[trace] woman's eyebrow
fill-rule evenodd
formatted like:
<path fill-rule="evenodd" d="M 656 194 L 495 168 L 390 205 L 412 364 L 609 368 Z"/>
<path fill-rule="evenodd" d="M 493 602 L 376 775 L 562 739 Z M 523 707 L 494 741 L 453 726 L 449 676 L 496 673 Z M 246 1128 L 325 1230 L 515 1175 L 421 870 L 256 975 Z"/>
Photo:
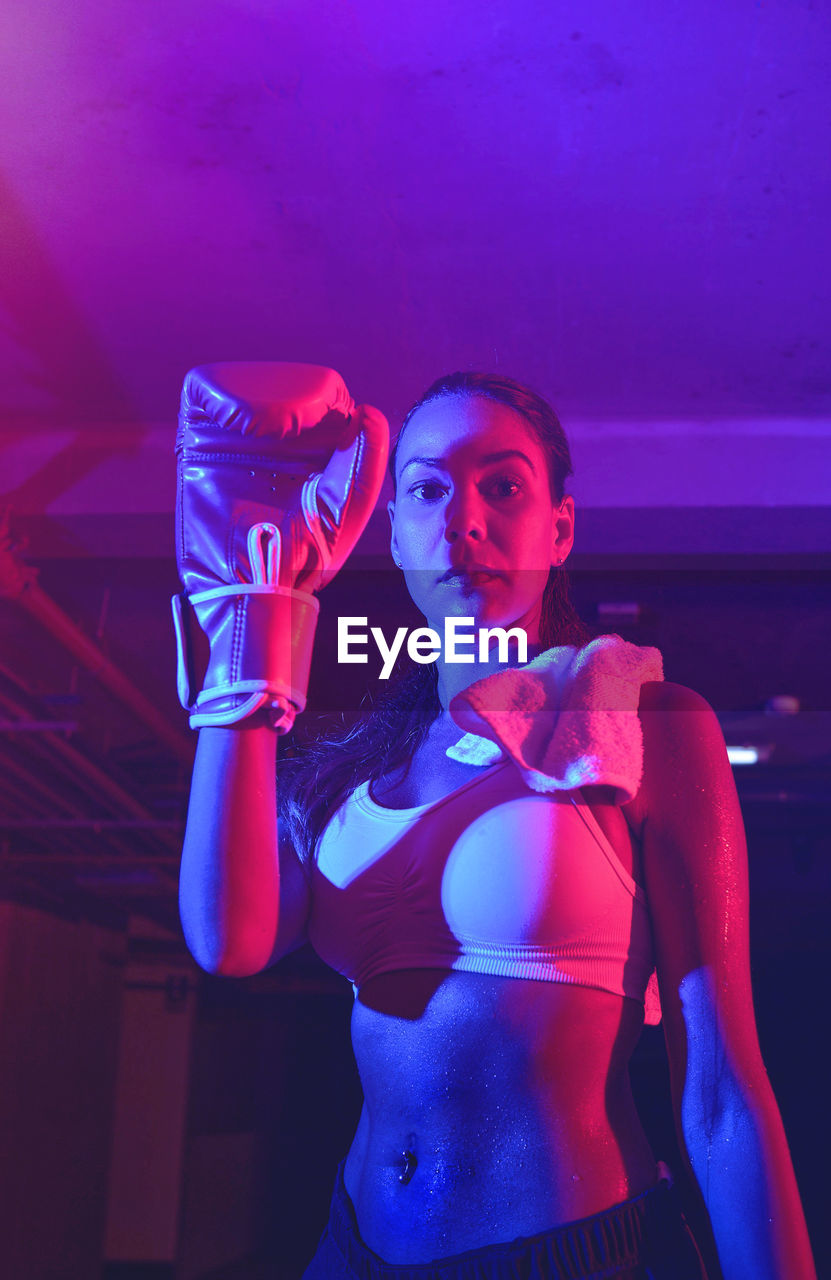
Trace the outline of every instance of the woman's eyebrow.
<path fill-rule="evenodd" d="M 485 455 L 481 460 L 482 465 L 487 465 L 513 457 L 518 458 L 525 462 L 533 474 L 537 473 L 532 461 L 524 452 L 514 449 L 509 449 Z M 418 464 L 443 469 L 447 468 L 447 459 L 439 457 L 413 456 L 404 463 L 401 468 L 402 473 L 409 466 Z"/>
<path fill-rule="evenodd" d="M 532 461 L 528 455 L 521 451 L 516 449 L 509 449 L 487 455 L 482 461 L 486 464 L 501 461 L 513 457 L 523 460 L 528 466 L 533 474 L 536 474 L 536 470 Z"/>

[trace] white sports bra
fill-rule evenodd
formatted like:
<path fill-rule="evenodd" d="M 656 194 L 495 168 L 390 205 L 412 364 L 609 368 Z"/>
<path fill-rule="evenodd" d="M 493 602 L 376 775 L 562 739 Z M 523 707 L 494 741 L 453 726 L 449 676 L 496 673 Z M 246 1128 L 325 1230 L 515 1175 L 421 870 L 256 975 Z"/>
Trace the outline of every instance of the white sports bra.
<path fill-rule="evenodd" d="M 654 964 L 649 914 L 645 894 L 622 865 L 580 791 L 533 792 L 509 760 L 479 771 L 471 780 L 435 803 L 399 810 L 385 808 L 372 800 L 368 782 L 357 787 L 328 822 L 321 838 L 313 871 L 309 936 L 320 957 L 359 988 L 372 977 L 395 970 L 432 967 L 592 987 L 643 1002 Z"/>

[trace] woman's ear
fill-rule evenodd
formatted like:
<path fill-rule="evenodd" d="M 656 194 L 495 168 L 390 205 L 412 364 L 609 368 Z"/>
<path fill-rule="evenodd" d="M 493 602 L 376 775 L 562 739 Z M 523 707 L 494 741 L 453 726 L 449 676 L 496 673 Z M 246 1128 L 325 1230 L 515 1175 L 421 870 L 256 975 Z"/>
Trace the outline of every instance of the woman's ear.
<path fill-rule="evenodd" d="M 395 506 L 394 499 L 387 502 L 387 510 L 390 518 L 391 530 L 391 534 L 390 545 L 392 557 L 396 565 L 400 568 L 401 564 L 397 544 L 394 520 Z"/>
<path fill-rule="evenodd" d="M 552 528 L 551 555 L 552 566 L 562 564 L 572 550 L 574 539 L 574 528 L 575 514 L 574 501 L 571 495 L 566 494 L 556 512 Z"/>

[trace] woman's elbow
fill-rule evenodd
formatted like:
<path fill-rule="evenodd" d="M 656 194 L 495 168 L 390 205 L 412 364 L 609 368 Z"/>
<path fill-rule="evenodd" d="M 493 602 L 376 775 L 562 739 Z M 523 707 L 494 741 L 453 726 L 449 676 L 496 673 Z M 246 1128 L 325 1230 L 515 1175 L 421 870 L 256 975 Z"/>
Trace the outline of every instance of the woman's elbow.
<path fill-rule="evenodd" d="M 769 1134 L 778 1117 L 775 1100 L 763 1065 L 760 1059 L 757 1068 L 747 1073 L 731 1070 L 724 1061 L 717 1081 L 708 1080 L 709 1087 L 702 1087 L 701 1082 L 688 1081 L 681 1104 L 681 1126 L 683 1139 L 694 1170 L 698 1176 L 710 1169 L 716 1155 L 724 1164 L 734 1158 L 744 1160 L 747 1168 L 758 1166 Z"/>
<path fill-rule="evenodd" d="M 270 953 L 261 948 L 254 948 L 245 945 L 225 946 L 215 941 L 207 941 L 202 937 L 194 937 L 184 928 L 185 941 L 191 955 L 199 967 L 208 974 L 215 976 L 239 978 L 248 977 L 260 972 L 267 967 L 270 959 Z"/>
<path fill-rule="evenodd" d="M 215 922 L 206 921 L 200 913 L 190 911 L 186 902 L 180 896 L 180 919 L 187 948 L 199 967 L 210 975 L 239 978 L 251 976 L 265 969 L 272 960 L 273 938 L 266 936 L 266 931 L 254 929 L 250 926 L 231 930 L 219 928 Z"/>

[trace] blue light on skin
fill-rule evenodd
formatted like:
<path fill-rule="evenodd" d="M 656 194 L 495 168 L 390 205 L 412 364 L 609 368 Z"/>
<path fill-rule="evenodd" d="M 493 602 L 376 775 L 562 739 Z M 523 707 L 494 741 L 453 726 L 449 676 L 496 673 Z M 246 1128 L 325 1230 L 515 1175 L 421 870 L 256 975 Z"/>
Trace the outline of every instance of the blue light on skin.
<path fill-rule="evenodd" d="M 408 591 L 430 627 L 443 633 L 445 616 L 472 616 L 476 627 L 523 627 L 527 634 L 529 659 L 540 651 L 539 630 L 542 597 L 551 567 L 567 558 L 574 540 L 574 503 L 569 495 L 559 505 L 552 495 L 546 453 L 522 415 L 506 405 L 479 395 L 447 395 L 425 403 L 414 413 L 399 444 L 396 459 L 396 498 L 389 503 L 392 556 L 403 569 Z M 449 664 L 438 658 L 438 691 L 443 708 L 455 694 L 483 676 L 516 663 L 515 651 L 507 664 L 490 659 L 489 663 Z"/>

